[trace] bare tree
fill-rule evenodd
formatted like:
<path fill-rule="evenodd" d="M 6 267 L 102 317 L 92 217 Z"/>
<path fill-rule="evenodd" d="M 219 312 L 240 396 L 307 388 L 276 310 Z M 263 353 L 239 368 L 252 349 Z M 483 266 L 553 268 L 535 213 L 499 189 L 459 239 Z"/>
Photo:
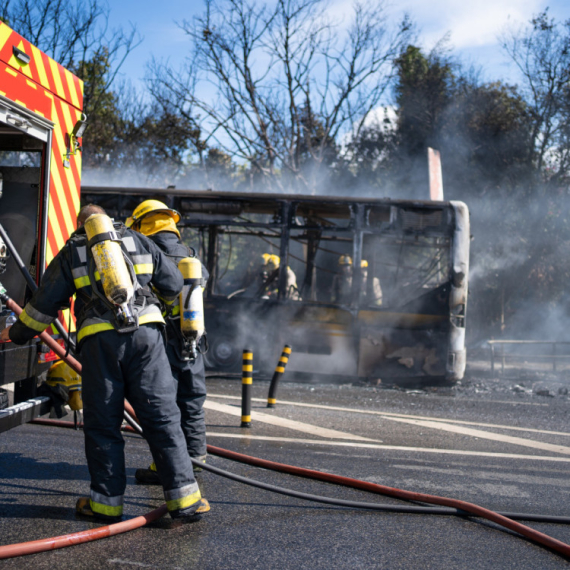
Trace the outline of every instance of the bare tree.
<path fill-rule="evenodd" d="M 141 42 L 134 25 L 127 31 L 122 28 L 109 30 L 109 6 L 102 0 L 6 0 L 0 8 L 0 18 L 17 32 L 65 67 L 70 69 L 85 81 L 85 104 L 90 114 L 97 111 L 102 94 L 107 93 L 129 53 Z M 105 73 L 94 78 L 92 73 L 95 61 L 104 61 L 104 65 L 98 67 Z"/>
<path fill-rule="evenodd" d="M 149 86 L 156 100 L 175 105 L 182 115 L 198 120 L 207 145 L 214 145 L 238 161 L 250 165 L 252 173 L 273 189 L 316 192 L 324 176 L 324 164 L 330 164 L 335 152 L 343 152 L 339 143 L 342 135 L 360 132 L 368 115 L 378 105 L 392 78 L 394 61 L 410 31 L 410 25 L 406 17 L 394 33 L 389 33 L 383 2 L 354 3 L 350 19 L 329 16 L 331 9 L 324 0 L 277 0 L 276 4 L 264 5 L 244 0 L 206 0 L 204 14 L 191 22 L 185 21 L 179 24 L 192 41 L 192 52 L 183 72 L 155 62 L 150 67 Z"/>
<path fill-rule="evenodd" d="M 550 18 L 546 10 L 531 20 L 530 25 L 519 29 L 511 29 L 504 33 L 501 39 L 503 47 L 522 74 L 525 97 L 531 108 L 533 125 L 530 151 L 535 158 L 537 167 L 548 179 L 555 181 L 570 174 L 570 83 L 570 20 L 561 24 Z"/>

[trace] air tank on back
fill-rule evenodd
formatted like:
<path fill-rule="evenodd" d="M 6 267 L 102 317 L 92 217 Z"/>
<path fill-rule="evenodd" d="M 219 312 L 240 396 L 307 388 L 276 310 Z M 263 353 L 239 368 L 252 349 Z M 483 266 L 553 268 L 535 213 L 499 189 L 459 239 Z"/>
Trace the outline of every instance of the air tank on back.
<path fill-rule="evenodd" d="M 188 257 L 180 260 L 178 267 L 181 272 L 184 279 L 184 285 L 180 295 L 180 324 L 182 334 L 185 340 L 189 342 L 188 358 L 196 358 L 197 354 L 197 346 L 205 330 L 203 304 L 203 295 L 204 285 L 202 277 L 202 267 L 201 262 L 196 258 L 192 257 Z"/>
<path fill-rule="evenodd" d="M 109 302 L 116 306 L 120 317 L 126 321 L 130 321 L 132 316 L 129 304 L 134 294 L 133 282 L 122 251 L 120 243 L 109 238 L 93 244 L 91 250 L 101 282 L 105 296 Z M 106 214 L 94 214 L 85 221 L 85 230 L 89 241 L 98 236 L 115 232 L 112 220 Z"/>

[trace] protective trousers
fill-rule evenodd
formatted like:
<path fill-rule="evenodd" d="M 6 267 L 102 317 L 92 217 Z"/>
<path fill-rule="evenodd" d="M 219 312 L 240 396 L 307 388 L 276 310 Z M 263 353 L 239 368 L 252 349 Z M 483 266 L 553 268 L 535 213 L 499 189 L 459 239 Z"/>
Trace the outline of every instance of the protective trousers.
<path fill-rule="evenodd" d="M 145 325 L 132 333 L 120 334 L 115 331 L 105 331 L 86 338 L 81 347 L 81 358 L 83 369 L 84 430 L 87 461 L 91 479 L 91 505 L 94 511 L 111 516 L 122 515 L 123 496 L 126 486 L 124 441 L 120 432 L 124 408 L 124 398 L 128 399 L 135 411 L 147 440 L 163 486 L 168 509 L 173 516 L 196 504 L 201 497 L 193 472 L 180 425 L 180 411 L 176 403 L 175 386 L 171 376 L 162 335 L 157 325 Z"/>
<path fill-rule="evenodd" d="M 181 413 L 181 425 L 185 438 L 189 457 L 196 458 L 206 455 L 207 451 L 206 444 L 206 432 L 205 415 L 203 407 L 206 397 L 205 369 L 203 356 L 199 353 L 194 362 L 185 361 L 179 357 L 176 348 L 169 341 L 166 350 L 173 376 L 177 382 L 177 403 Z"/>

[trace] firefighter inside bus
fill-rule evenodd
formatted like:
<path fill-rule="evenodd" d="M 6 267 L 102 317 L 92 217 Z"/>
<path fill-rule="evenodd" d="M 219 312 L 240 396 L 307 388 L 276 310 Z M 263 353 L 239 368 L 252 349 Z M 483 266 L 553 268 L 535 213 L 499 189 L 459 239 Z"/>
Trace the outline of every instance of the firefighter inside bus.
<path fill-rule="evenodd" d="M 331 302 L 338 304 L 350 304 L 351 298 L 352 284 L 354 272 L 352 258 L 347 255 L 340 255 L 338 262 L 338 270 L 333 279 L 331 291 Z M 382 306 L 382 291 L 379 279 L 373 276 L 371 284 L 369 284 L 368 265 L 368 261 L 363 259 L 360 266 L 361 276 L 361 282 L 360 303 L 369 306 Z"/>
<path fill-rule="evenodd" d="M 369 286 L 369 278 L 368 261 L 363 259 L 361 262 L 362 285 L 361 286 L 361 303 L 368 306 L 382 306 L 383 295 L 379 277 L 373 277 Z"/>
<path fill-rule="evenodd" d="M 261 257 L 261 264 L 259 276 L 261 284 L 256 295 L 263 299 L 277 299 L 278 293 L 278 283 L 280 260 L 279 256 L 273 254 L 265 253 Z M 286 289 L 285 298 L 291 300 L 301 300 L 297 284 L 296 275 L 288 265 L 287 267 Z"/>

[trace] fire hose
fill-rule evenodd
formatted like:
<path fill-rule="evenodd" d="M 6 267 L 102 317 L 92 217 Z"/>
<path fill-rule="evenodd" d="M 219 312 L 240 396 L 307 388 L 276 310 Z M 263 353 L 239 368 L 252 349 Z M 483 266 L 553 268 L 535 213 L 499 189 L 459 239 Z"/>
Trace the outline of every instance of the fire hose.
<path fill-rule="evenodd" d="M 547 517 L 517 513 L 498 513 L 469 502 L 426 494 L 412 492 L 368 482 L 336 475 L 256 458 L 208 445 L 208 453 L 256 466 L 355 488 L 400 499 L 436 505 L 444 508 L 386 505 L 340 500 L 291 490 L 267 484 L 237 475 L 209 465 L 193 461 L 198 466 L 206 470 L 233 480 L 273 492 L 312 501 L 346 507 L 373 510 L 406 513 L 469 516 L 481 517 L 500 525 L 570 558 L 570 545 L 515 521 L 514 518 L 536 521 L 570 523 L 570 519 L 563 517 Z M 0 546 L 0 559 L 45 551 L 108 537 L 141 527 L 165 515 L 167 506 L 163 506 L 143 516 L 88 531 L 20 544 Z M 81 374 L 81 364 L 71 356 L 65 354 L 65 350 L 45 332 L 38 336 L 78 373 Z M 137 422 L 135 413 L 130 404 L 125 400 L 125 416 L 132 430 L 143 436 L 142 430 Z M 1 300 L 15 313 L 20 314 L 21 308 L 4 293 Z M 68 424 L 73 427 L 73 422 L 59 422 L 55 425 Z M 44 424 L 50 420 L 41 420 Z"/>
<path fill-rule="evenodd" d="M 408 491 L 319 471 L 312 470 L 253 457 L 208 445 L 208 453 L 232 460 L 263 468 L 367 491 L 404 500 L 439 505 L 443 508 L 421 506 L 391 505 L 341 500 L 292 490 L 264 483 L 229 472 L 204 463 L 194 462 L 201 468 L 232 480 L 269 491 L 310 501 L 351 508 L 409 514 L 453 515 L 465 517 L 474 516 L 484 518 L 512 530 L 530 540 L 553 550 L 570 558 L 570 545 L 569 545 L 515 521 L 514 519 L 554 523 L 570 524 L 570 518 L 521 513 L 498 513 L 464 501 Z M 0 559 L 46 551 L 104 538 L 139 528 L 165 515 L 167 511 L 164 505 L 147 514 L 125 521 L 83 532 L 14 545 L 0 546 Z M 58 420 L 39 419 L 32 422 L 38 424 L 72 428 L 74 423 Z M 132 420 L 138 427 L 123 428 L 129 431 L 138 433 L 142 431 L 134 419 Z"/>

